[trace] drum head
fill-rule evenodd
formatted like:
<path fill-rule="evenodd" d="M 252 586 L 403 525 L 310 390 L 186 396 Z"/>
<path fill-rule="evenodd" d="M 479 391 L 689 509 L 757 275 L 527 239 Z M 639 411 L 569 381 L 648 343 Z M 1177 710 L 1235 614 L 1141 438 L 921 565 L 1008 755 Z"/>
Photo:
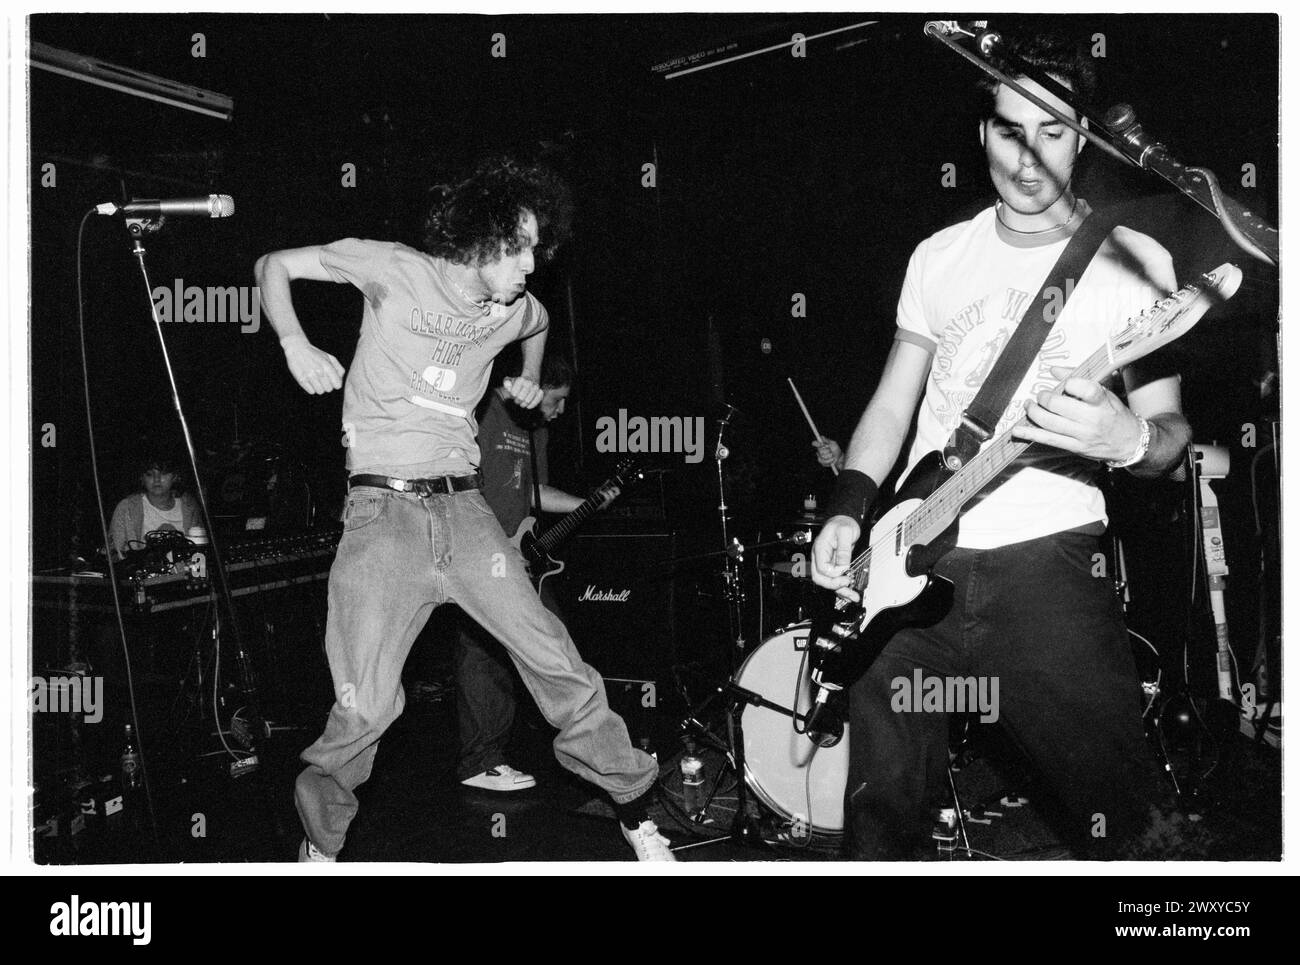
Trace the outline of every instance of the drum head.
<path fill-rule="evenodd" d="M 746 775 L 750 787 L 766 805 L 791 822 L 796 832 L 801 828 L 820 834 L 841 834 L 844 826 L 843 802 L 848 770 L 848 731 L 835 746 L 824 748 L 814 745 L 807 737 L 794 731 L 791 717 L 768 708 L 749 706 L 742 713 Z M 807 622 L 786 628 L 762 642 L 744 662 L 737 674 L 736 684 L 757 693 L 777 705 L 806 713 L 811 704 L 806 657 L 810 628 Z"/>

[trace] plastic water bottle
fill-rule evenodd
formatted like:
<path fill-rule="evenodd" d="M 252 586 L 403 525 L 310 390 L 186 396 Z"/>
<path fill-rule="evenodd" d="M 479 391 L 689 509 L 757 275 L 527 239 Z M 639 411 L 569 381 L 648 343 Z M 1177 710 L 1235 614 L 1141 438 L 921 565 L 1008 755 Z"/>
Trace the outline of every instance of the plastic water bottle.
<path fill-rule="evenodd" d="M 682 757 L 680 766 L 683 786 L 683 806 L 687 815 L 694 820 L 700 817 L 705 809 L 704 774 L 704 761 L 696 756 L 693 743 L 688 743 L 685 755 Z"/>
<path fill-rule="evenodd" d="M 121 756 L 121 765 L 123 790 L 133 790 L 139 788 L 141 783 L 140 756 L 134 741 L 133 728 L 131 724 L 125 724 L 126 745 Z"/>

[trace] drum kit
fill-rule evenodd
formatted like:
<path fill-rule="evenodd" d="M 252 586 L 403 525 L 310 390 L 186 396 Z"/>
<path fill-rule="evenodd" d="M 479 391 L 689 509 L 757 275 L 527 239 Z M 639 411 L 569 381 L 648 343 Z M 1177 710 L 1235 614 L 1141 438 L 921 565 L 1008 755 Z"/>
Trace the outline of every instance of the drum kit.
<path fill-rule="evenodd" d="M 741 715 L 741 733 L 744 740 L 747 782 L 757 799 L 779 818 L 789 823 L 791 836 L 797 839 L 804 833 L 836 836 L 843 832 L 843 801 L 848 769 L 848 734 L 831 747 L 820 747 L 792 725 L 803 719 L 811 704 L 806 658 L 810 627 L 807 621 L 790 626 L 761 642 L 743 661 L 733 682 L 743 692 L 759 694 L 778 706 L 775 710 L 769 703 L 746 706 Z"/>

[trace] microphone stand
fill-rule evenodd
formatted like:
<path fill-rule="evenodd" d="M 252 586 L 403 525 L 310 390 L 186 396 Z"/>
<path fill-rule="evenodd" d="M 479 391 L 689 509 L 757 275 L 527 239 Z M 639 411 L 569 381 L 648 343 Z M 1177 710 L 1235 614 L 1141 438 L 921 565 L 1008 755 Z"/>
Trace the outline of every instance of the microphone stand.
<path fill-rule="evenodd" d="M 1279 233 L 1272 224 L 1223 193 L 1213 172 L 1205 168 L 1187 167 L 1168 155 L 1163 145 L 1148 138 L 1128 105 L 1115 105 L 1103 117 L 1078 102 L 1076 94 L 1018 56 L 1006 50 L 1002 34 L 981 22 L 973 32 L 954 22 L 929 21 L 923 31 L 1099 147 L 1105 153 L 1125 163 L 1155 173 L 1217 218 L 1234 243 L 1249 255 L 1276 268 L 1279 263 Z M 1031 92 L 988 60 L 995 56 L 1015 70 L 1019 76 L 1031 78 L 1093 125 L 1088 128 Z M 966 49 L 953 37 L 971 38 L 978 54 Z"/>
<path fill-rule="evenodd" d="M 730 636 L 735 640 L 732 656 L 732 670 L 736 669 L 736 654 L 744 649 L 742 609 L 745 595 L 741 583 L 742 552 L 735 552 L 728 535 L 728 518 L 723 464 L 730 454 L 724 442 L 724 433 L 735 410 L 730 405 L 726 405 L 727 412 L 718 420 L 718 434 L 714 455 L 718 481 L 719 499 L 718 508 L 721 536 L 726 556 L 724 563 L 724 597 L 727 601 Z"/>
<path fill-rule="evenodd" d="M 163 334 L 161 321 L 155 301 L 146 262 L 146 251 L 141 239 L 147 234 L 157 233 L 162 228 L 165 218 L 161 216 L 154 218 L 128 214 L 124 219 L 132 241 L 132 252 L 136 257 L 144 284 L 175 410 L 177 414 L 191 469 L 204 526 L 207 532 L 219 599 L 226 606 L 235 643 L 237 662 L 242 679 L 242 688 L 251 700 L 255 693 L 255 685 L 250 660 L 244 645 L 215 529 L 212 523 L 204 486 L 199 472 L 195 446 L 182 406 L 174 370 Z M 223 747 L 236 760 L 243 759 L 227 745 L 219 715 L 215 681 L 220 679 L 220 653 L 219 618 L 214 614 L 214 695 L 213 702 L 214 724 Z"/>

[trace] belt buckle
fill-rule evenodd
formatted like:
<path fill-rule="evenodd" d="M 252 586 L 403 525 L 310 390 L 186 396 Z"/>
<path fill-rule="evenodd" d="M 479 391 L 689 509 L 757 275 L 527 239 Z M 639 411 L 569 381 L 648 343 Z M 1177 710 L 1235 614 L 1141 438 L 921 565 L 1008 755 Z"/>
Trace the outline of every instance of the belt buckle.
<path fill-rule="evenodd" d="M 449 477 L 440 477 L 424 478 L 410 481 L 411 488 L 423 499 L 433 495 L 449 494 L 454 491 Z"/>

